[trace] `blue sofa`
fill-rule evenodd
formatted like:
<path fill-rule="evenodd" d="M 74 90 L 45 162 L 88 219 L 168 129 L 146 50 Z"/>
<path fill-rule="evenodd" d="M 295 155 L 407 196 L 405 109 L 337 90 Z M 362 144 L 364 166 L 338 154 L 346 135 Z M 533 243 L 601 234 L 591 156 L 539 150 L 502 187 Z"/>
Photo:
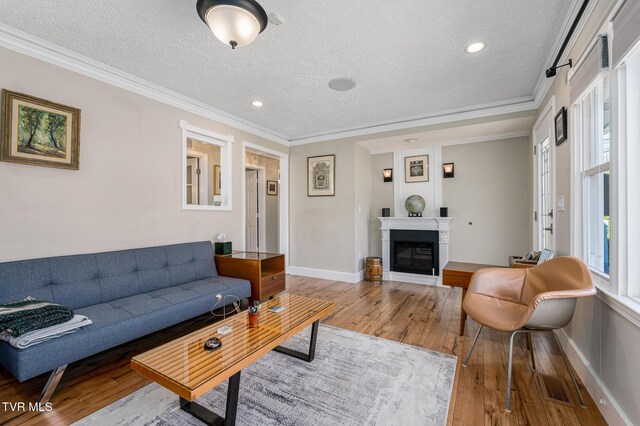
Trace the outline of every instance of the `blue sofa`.
<path fill-rule="evenodd" d="M 250 283 L 245 280 L 219 276 L 216 270 L 211 242 L 200 242 L 82 255 L 68 256 L 0 263 L 0 304 L 14 302 L 29 296 L 59 304 L 73 309 L 75 313 L 87 316 L 93 323 L 77 332 L 24 349 L 17 349 L 4 342 L 0 342 L 0 363 L 21 382 L 46 372 L 54 370 L 47 386 L 52 394 L 51 385 L 55 386 L 66 365 L 73 362 L 205 313 L 210 311 L 215 303 L 215 294 L 232 295 L 242 300 L 251 297 Z M 222 300 L 227 304 L 234 302 L 235 298 L 229 297 Z"/>

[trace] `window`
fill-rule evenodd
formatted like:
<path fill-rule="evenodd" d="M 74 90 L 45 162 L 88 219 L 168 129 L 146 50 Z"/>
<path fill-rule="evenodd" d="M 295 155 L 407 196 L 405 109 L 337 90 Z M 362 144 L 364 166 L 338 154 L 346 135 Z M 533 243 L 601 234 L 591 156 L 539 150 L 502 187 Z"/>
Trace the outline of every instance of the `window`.
<path fill-rule="evenodd" d="M 579 148 L 577 152 L 578 172 L 578 183 L 575 189 L 579 196 L 577 205 L 582 207 L 580 221 L 582 223 L 580 239 L 581 243 L 578 252 L 590 268 L 604 279 L 608 279 L 610 274 L 610 246 L 611 234 L 610 201 L 611 92 L 609 74 L 596 79 L 595 83 L 580 97 L 573 107 L 574 121 L 574 129 Z"/>
<path fill-rule="evenodd" d="M 205 130 L 190 126 L 185 122 L 181 120 L 182 134 L 182 209 L 199 210 L 231 210 L 231 148 L 232 136 L 219 135 Z"/>
<path fill-rule="evenodd" d="M 640 44 L 639 42 L 617 69 L 618 87 L 618 145 L 620 149 L 620 175 L 621 186 L 620 201 L 623 223 L 620 230 L 621 240 L 621 246 L 620 255 L 624 257 L 623 271 L 620 289 L 620 294 L 632 297 L 640 301 L 640 264 L 637 260 L 640 256 L 640 225 L 637 218 L 640 217 L 640 192 L 638 188 L 640 181 L 640 171 L 638 165 L 640 161 Z"/>

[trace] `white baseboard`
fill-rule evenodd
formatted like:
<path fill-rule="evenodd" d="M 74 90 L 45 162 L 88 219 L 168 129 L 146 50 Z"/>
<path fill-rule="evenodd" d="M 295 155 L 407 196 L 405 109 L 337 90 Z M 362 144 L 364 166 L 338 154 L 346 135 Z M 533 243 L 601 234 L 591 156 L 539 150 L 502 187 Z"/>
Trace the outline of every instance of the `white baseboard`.
<path fill-rule="evenodd" d="M 592 366 L 573 340 L 561 328 L 558 332 L 558 336 L 572 365 L 581 379 L 608 424 L 613 426 L 622 425 L 631 425 L 633 424 L 621 408 Z"/>
<path fill-rule="evenodd" d="M 383 280 L 397 281 L 416 284 L 429 285 L 435 286 L 442 285 L 440 277 L 436 276 L 423 275 L 419 274 L 404 273 L 400 272 L 390 271 L 383 273 Z"/>
<path fill-rule="evenodd" d="M 292 275 L 296 275 L 308 277 L 325 279 L 329 280 L 346 282 L 351 283 L 356 283 L 362 281 L 364 277 L 364 270 L 355 273 L 351 273 L 336 271 L 293 266 L 288 266 L 288 273 Z"/>

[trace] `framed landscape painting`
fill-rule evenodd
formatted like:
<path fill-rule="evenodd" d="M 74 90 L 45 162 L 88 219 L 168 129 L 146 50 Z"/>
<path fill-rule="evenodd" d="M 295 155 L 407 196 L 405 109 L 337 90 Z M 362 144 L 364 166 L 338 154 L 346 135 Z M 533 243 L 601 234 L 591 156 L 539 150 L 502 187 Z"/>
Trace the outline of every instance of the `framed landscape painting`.
<path fill-rule="evenodd" d="M 39 166 L 79 170 L 80 109 L 74 108 L 31 96 L 2 89 L 2 138 L 0 144 L 0 161 Z"/>
<path fill-rule="evenodd" d="M 405 183 L 424 182 L 429 182 L 429 159 L 428 155 L 417 156 L 405 157 Z"/>
<path fill-rule="evenodd" d="M 323 196 L 335 196 L 335 155 L 325 155 L 323 156 L 308 157 L 308 197 Z"/>

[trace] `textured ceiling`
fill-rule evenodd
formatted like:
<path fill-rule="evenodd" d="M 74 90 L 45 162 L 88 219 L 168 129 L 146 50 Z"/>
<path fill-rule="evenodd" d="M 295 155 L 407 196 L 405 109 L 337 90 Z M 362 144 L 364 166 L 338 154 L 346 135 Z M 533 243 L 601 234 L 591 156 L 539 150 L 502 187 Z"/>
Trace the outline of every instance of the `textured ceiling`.
<path fill-rule="evenodd" d="M 0 22 L 130 73 L 265 127 L 292 139 L 344 128 L 360 127 L 427 115 L 446 110 L 532 96 L 558 33 L 570 7 L 570 0 L 427 0 L 386 1 L 382 0 L 327 0 L 317 1 L 259 0 L 268 13 L 277 13 L 284 22 L 281 26 L 269 25 L 252 45 L 233 51 L 218 41 L 195 13 L 195 0 L 1 0 L 0 5 Z M 332 78 L 346 76 L 356 79 L 357 87 L 349 92 L 334 92 L 326 86 Z M 478 54 L 470 55 L 463 51 L 469 42 L 483 40 L 488 46 Z M 264 101 L 264 108 L 255 108 L 250 104 L 255 98 Z"/>

